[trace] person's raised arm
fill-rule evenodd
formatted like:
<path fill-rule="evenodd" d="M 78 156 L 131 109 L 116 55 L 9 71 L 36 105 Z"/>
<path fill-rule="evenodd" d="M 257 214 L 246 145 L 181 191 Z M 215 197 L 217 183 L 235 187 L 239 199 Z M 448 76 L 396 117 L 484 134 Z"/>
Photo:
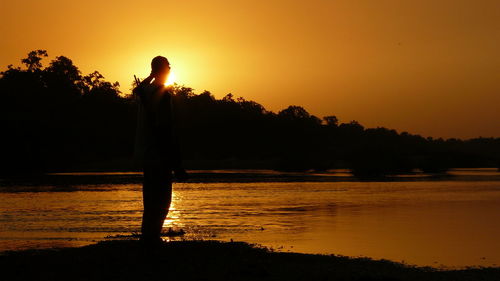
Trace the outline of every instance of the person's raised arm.
<path fill-rule="evenodd" d="M 133 93 L 138 96 L 141 97 L 142 95 L 142 90 L 145 86 L 150 84 L 154 78 L 154 76 L 152 72 L 150 75 L 139 83 L 137 85 L 133 90 Z"/>

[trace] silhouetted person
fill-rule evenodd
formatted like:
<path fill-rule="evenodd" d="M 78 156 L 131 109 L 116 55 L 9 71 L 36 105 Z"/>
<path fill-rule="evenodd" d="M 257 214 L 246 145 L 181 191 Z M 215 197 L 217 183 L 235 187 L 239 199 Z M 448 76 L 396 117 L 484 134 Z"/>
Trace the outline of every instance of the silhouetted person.
<path fill-rule="evenodd" d="M 186 172 L 182 169 L 178 143 L 174 130 L 173 120 L 171 88 L 164 86 L 170 71 L 170 62 L 164 57 L 158 56 L 153 59 L 151 65 L 152 69 L 151 75 L 142 81 L 134 90 L 140 101 L 136 142 L 136 156 L 142 165 L 144 174 L 143 185 L 143 202 L 144 208 L 141 231 L 141 239 L 146 242 L 160 242 L 161 230 L 171 202 L 172 190 L 172 171 L 179 180 L 185 179 Z"/>

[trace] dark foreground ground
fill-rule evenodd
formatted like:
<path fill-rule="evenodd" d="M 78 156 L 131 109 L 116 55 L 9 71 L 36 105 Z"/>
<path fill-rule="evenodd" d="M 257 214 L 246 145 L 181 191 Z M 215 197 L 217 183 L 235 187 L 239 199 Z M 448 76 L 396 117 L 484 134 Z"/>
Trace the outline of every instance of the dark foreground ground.
<path fill-rule="evenodd" d="M 7 280 L 145 280 L 274 280 L 500 280 L 500 268 L 490 268 L 444 271 L 427 268 L 417 268 L 387 261 L 375 261 L 367 259 L 275 252 L 238 242 L 194 241 L 170 242 L 155 248 L 145 248 L 137 241 L 107 241 L 92 245 L 78 248 L 71 248 L 6 252 L 0 255 L 0 280 Z"/>

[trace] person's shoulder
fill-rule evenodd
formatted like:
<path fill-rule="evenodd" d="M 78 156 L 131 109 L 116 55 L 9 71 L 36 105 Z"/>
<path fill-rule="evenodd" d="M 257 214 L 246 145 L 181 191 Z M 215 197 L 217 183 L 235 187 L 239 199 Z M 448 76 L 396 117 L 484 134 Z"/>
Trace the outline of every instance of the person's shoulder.
<path fill-rule="evenodd" d="M 166 86 L 160 86 L 154 90 L 156 90 L 157 91 L 154 91 L 163 97 L 171 97 L 173 95 L 173 91 L 172 87 Z"/>
<path fill-rule="evenodd" d="M 140 92 L 144 95 L 151 95 L 157 92 L 158 90 L 158 86 L 151 84 L 146 84 L 141 87 Z"/>
<path fill-rule="evenodd" d="M 147 91 L 148 91 L 152 92 L 157 90 L 157 85 L 151 84 L 146 84 L 148 85 L 144 85 L 144 89 Z"/>
<path fill-rule="evenodd" d="M 142 83 L 140 84 L 136 87 L 135 87 L 133 91 L 136 93 L 144 93 L 144 92 L 149 90 L 150 92 L 150 88 L 151 84 Z"/>
<path fill-rule="evenodd" d="M 174 88 L 171 86 L 164 86 L 162 91 L 164 91 L 162 92 L 168 95 L 171 96 L 174 94 Z"/>

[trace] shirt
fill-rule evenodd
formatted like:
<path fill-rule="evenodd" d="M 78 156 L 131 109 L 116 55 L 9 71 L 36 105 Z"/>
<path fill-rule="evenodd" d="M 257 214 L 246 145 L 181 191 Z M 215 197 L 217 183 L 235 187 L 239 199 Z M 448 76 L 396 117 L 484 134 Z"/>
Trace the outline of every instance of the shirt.
<path fill-rule="evenodd" d="M 135 154 L 136 162 L 143 167 L 146 165 L 163 166 L 172 169 L 180 168 L 180 157 L 178 141 L 174 132 L 172 102 L 172 94 L 170 90 L 162 85 L 148 84 L 140 84 L 134 91 L 138 97 L 138 114 L 136 136 Z"/>

